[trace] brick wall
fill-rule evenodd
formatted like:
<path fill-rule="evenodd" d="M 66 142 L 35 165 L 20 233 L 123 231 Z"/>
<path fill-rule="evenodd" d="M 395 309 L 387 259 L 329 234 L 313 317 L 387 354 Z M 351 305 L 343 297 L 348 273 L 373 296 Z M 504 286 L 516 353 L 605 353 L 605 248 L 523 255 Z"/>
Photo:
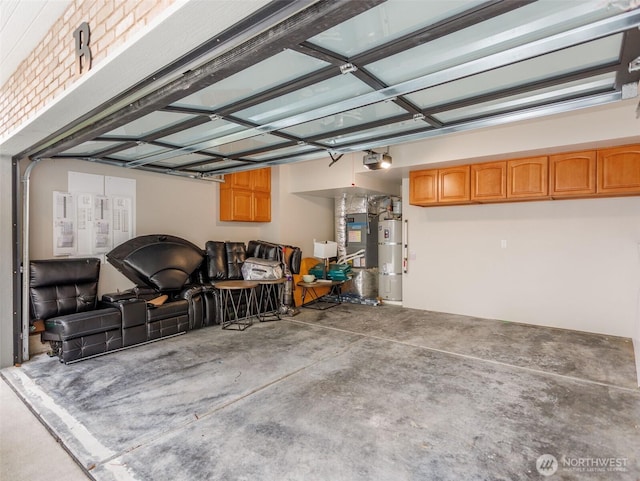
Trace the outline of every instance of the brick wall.
<path fill-rule="evenodd" d="M 92 53 L 92 68 L 96 67 L 132 36 L 146 27 L 151 20 L 172 4 L 175 0 L 75 0 L 44 36 L 41 42 L 18 67 L 14 73 L 0 89 L 0 137 L 19 126 L 81 78 L 88 71 L 84 68 L 81 74 L 78 70 L 73 33 L 85 21 L 89 24 L 91 37 L 89 45 Z"/>

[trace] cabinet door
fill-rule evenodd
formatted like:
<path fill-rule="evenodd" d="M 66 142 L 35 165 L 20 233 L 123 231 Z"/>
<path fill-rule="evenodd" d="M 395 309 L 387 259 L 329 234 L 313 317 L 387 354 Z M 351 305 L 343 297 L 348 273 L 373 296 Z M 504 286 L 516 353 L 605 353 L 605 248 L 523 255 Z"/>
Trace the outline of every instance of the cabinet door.
<path fill-rule="evenodd" d="M 573 153 L 555 155 L 549 156 L 549 195 L 553 197 L 561 197 L 582 196 L 596 193 L 596 151 L 586 151 Z"/>
<path fill-rule="evenodd" d="M 224 184 L 220 184 L 219 199 L 220 203 L 219 207 L 220 217 L 220 221 L 233 221 L 233 191 L 229 187 Z"/>
<path fill-rule="evenodd" d="M 506 161 L 478 164 L 471 165 L 471 200 L 478 202 L 506 200 L 507 166 Z"/>
<path fill-rule="evenodd" d="M 251 183 L 253 191 L 267 192 L 271 192 L 271 175 L 271 168 L 264 168 L 251 171 Z"/>
<path fill-rule="evenodd" d="M 271 197 L 270 193 L 256 191 L 253 194 L 253 221 L 258 222 L 271 222 Z"/>
<path fill-rule="evenodd" d="M 539 157 L 511 160 L 507 162 L 507 198 L 520 199 L 528 199 L 543 198 L 548 196 L 548 157 Z"/>
<path fill-rule="evenodd" d="M 232 220 L 237 221 L 253 221 L 253 215 L 252 208 L 253 206 L 253 196 L 251 190 L 237 189 L 232 189 Z"/>
<path fill-rule="evenodd" d="M 437 186 L 438 170 L 423 170 L 421 171 L 414 171 L 410 172 L 410 183 L 409 187 L 410 193 L 410 205 L 425 205 L 437 203 L 438 198 L 437 193 Z"/>
<path fill-rule="evenodd" d="M 470 165 L 454 167 L 438 170 L 438 204 L 457 203 L 465 203 L 470 201 Z"/>
<path fill-rule="evenodd" d="M 597 153 L 597 194 L 633 194 L 640 193 L 640 145 L 632 145 L 616 148 L 599 150 Z"/>
<path fill-rule="evenodd" d="M 252 179 L 252 171 L 245 171 L 241 172 L 237 172 L 230 174 L 225 174 L 225 184 L 228 184 L 230 188 L 251 189 Z"/>

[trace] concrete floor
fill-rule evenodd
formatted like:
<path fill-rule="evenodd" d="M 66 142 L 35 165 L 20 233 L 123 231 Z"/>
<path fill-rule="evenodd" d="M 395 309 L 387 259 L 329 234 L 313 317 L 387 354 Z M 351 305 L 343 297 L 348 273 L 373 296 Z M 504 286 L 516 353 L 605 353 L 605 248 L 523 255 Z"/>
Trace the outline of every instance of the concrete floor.
<path fill-rule="evenodd" d="M 346 304 L 326 311 L 302 310 L 301 315 L 281 321 L 255 325 L 243 332 L 209 328 L 67 366 L 41 355 L 19 368 L 4 369 L 2 374 L 95 480 L 382 480 L 518 480 L 523 479 L 640 480 L 640 398 L 631 343 L 626 339 L 385 306 L 373 307 Z M 542 454 L 555 455 L 557 472 L 546 478 L 535 465 Z M 615 470 L 600 464 L 615 459 Z"/>

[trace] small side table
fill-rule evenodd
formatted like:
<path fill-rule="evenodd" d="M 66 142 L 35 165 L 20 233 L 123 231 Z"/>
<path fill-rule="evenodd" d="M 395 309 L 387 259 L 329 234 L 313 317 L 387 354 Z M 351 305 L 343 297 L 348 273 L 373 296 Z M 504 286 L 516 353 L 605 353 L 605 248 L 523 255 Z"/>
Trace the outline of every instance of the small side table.
<path fill-rule="evenodd" d="M 325 310 L 335 306 L 341 304 L 341 288 L 345 281 L 315 281 L 311 283 L 299 282 L 296 285 L 302 288 L 301 301 L 302 299 L 302 307 L 320 310 Z M 315 289 L 319 287 L 330 287 L 329 296 L 335 296 L 338 302 L 326 299 L 325 295 L 319 296 Z M 305 305 L 305 298 L 309 293 L 312 298 L 312 300 Z"/>
<path fill-rule="evenodd" d="M 280 308 L 282 304 L 283 288 L 287 278 L 283 278 L 272 280 L 258 280 L 260 287 L 260 299 L 258 300 L 259 308 L 259 313 L 258 317 L 260 322 L 263 322 L 273 320 L 280 320 Z"/>
<path fill-rule="evenodd" d="M 222 323 L 222 329 L 226 329 L 230 328 L 239 330 L 243 330 L 253 324 L 253 319 L 258 313 L 255 288 L 259 285 L 257 281 L 233 280 L 216 282 L 214 287 L 220 291 L 221 295 Z"/>

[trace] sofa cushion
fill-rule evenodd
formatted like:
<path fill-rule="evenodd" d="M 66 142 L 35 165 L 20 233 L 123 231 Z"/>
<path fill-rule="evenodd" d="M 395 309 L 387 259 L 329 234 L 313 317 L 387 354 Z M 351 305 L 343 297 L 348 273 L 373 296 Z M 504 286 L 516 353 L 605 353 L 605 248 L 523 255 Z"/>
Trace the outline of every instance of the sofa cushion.
<path fill-rule="evenodd" d="M 77 258 L 75 259 L 58 259 L 34 260 L 30 262 L 29 279 L 29 285 L 32 315 L 33 319 L 47 319 L 53 317 L 94 310 L 97 305 L 97 293 L 100 262 L 98 258 Z"/>
<path fill-rule="evenodd" d="M 205 246 L 206 264 L 206 277 L 205 281 L 209 282 L 219 280 L 226 280 L 228 275 L 227 268 L 227 260 L 225 243 L 221 241 L 208 241 Z"/>
<path fill-rule="evenodd" d="M 225 242 L 226 255 L 227 261 L 227 278 L 230 280 L 243 280 L 241 269 L 246 257 L 246 245 L 242 242 Z"/>
<path fill-rule="evenodd" d="M 175 317 L 186 316 L 189 310 L 189 302 L 186 300 L 178 300 L 169 302 L 157 307 L 149 307 L 147 311 L 147 318 L 148 322 L 154 322 L 158 320 Z"/>

